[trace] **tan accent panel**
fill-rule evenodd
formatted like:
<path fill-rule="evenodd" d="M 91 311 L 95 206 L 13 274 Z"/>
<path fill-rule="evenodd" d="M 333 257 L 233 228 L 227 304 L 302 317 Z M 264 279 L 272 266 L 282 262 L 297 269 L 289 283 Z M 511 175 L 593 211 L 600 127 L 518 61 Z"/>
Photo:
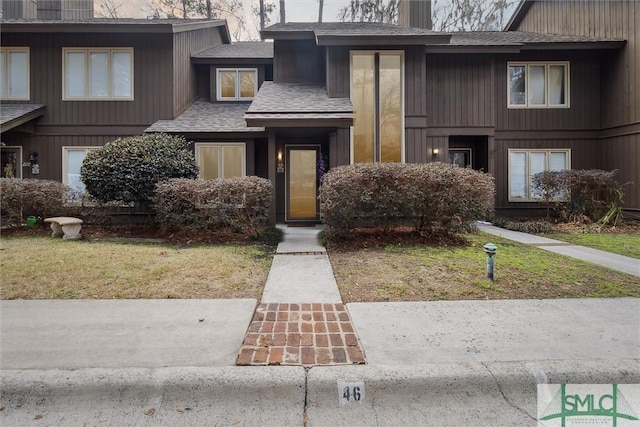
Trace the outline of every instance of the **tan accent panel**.
<path fill-rule="evenodd" d="M 353 163 L 374 162 L 375 118 L 375 74 L 374 70 L 375 66 L 374 53 L 369 54 L 352 54 L 352 83 L 351 98 L 353 105 L 354 114 L 353 127 Z"/>
<path fill-rule="evenodd" d="M 289 219 L 304 218 L 315 218 L 317 213 L 316 208 L 317 197 L 316 178 L 316 150 L 297 150 L 293 149 L 289 151 L 289 165 L 290 171 L 289 180 L 289 210 L 288 215 Z"/>
<path fill-rule="evenodd" d="M 402 109 L 401 100 L 402 88 L 402 63 L 400 54 L 380 54 L 380 70 L 379 83 L 380 97 L 379 101 L 380 121 L 380 143 L 381 151 L 380 156 L 381 162 L 402 162 Z"/>

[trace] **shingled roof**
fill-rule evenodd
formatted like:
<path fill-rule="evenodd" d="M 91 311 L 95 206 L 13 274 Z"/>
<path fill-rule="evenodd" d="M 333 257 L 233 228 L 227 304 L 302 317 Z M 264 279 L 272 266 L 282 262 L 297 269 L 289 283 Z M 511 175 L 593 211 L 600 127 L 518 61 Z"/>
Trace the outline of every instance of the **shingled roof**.
<path fill-rule="evenodd" d="M 251 41 L 243 41 L 229 44 L 223 44 L 192 55 L 192 62 L 197 63 L 224 64 L 250 64 L 273 63 L 273 43 L 269 42 Z"/>
<path fill-rule="evenodd" d="M 446 33 L 392 24 L 363 22 L 329 22 L 325 23 L 277 23 L 265 29 L 261 32 L 262 39 L 283 39 L 295 37 L 315 39 L 318 45 L 372 45 L 391 44 L 406 45 L 444 43 L 448 42 L 450 35 Z"/>
<path fill-rule="evenodd" d="M 0 131 L 4 132 L 14 128 L 43 115 L 44 113 L 45 106 L 41 104 L 20 104 L 2 103 L 0 106 Z"/>
<path fill-rule="evenodd" d="M 586 43 L 609 42 L 618 42 L 623 41 L 622 39 L 595 37 L 571 36 L 512 31 L 507 32 L 499 31 L 479 31 L 475 32 L 457 32 L 453 33 L 449 45 L 476 45 L 483 46 L 506 45 L 519 46 L 529 44 L 564 43 Z"/>
<path fill-rule="evenodd" d="M 245 115 L 248 125 L 276 126 L 278 124 L 290 124 L 294 122 L 299 125 L 322 126 L 351 125 L 353 118 L 353 107 L 349 98 L 330 98 L 325 87 L 320 85 L 285 83 L 276 83 L 265 81 Z"/>
<path fill-rule="evenodd" d="M 244 119 L 244 115 L 250 104 L 246 102 L 238 103 L 235 102 L 231 103 L 223 102 L 213 103 L 202 100 L 198 100 L 191 105 L 188 109 L 174 120 L 161 120 L 156 122 L 144 131 L 147 132 L 187 133 L 246 132 L 262 132 L 266 129 L 262 127 L 249 127 Z"/>

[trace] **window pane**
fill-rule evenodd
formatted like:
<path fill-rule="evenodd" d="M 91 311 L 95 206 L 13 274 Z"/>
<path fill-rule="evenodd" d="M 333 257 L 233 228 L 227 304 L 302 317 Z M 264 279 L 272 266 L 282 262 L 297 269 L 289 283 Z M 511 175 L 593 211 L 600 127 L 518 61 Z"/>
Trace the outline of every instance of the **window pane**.
<path fill-rule="evenodd" d="M 224 98 L 236 98 L 236 71 L 220 71 L 220 96 Z"/>
<path fill-rule="evenodd" d="M 374 161 L 374 134 L 375 122 L 374 118 L 375 110 L 374 54 L 358 54 L 352 56 L 352 77 L 351 98 L 354 111 L 353 134 L 353 159 L 354 163 Z"/>
<path fill-rule="evenodd" d="M 111 72 L 112 96 L 117 97 L 131 97 L 133 84 L 132 83 L 131 52 L 112 52 L 112 68 Z"/>
<path fill-rule="evenodd" d="M 81 52 L 68 52 L 66 60 L 66 97 L 81 97 L 85 96 L 85 54 Z"/>
<path fill-rule="evenodd" d="M 1 162 L 0 163 L 0 177 L 5 178 L 21 178 L 21 165 L 20 150 L 11 148 L 2 148 L 0 151 Z"/>
<path fill-rule="evenodd" d="M 520 152 L 511 152 L 509 155 L 509 171 L 510 193 L 510 198 L 526 198 L 526 153 Z"/>
<path fill-rule="evenodd" d="M 543 105 L 546 103 L 545 98 L 545 66 L 529 66 L 529 103 L 532 105 Z"/>
<path fill-rule="evenodd" d="M 550 65 L 549 70 L 549 105 L 562 105 L 566 104 L 565 97 L 565 65 Z"/>
<path fill-rule="evenodd" d="M 86 155 L 86 150 L 82 149 L 81 150 L 75 149 L 77 150 L 67 150 L 67 169 L 66 167 L 67 175 L 67 185 L 72 188 L 72 190 L 82 193 L 85 192 L 85 186 L 80 177 L 80 170 L 84 159 Z"/>
<path fill-rule="evenodd" d="M 526 73 L 525 74 L 526 66 L 509 66 L 509 79 L 510 101 L 510 105 L 526 105 L 525 91 L 526 87 L 525 81 Z"/>
<path fill-rule="evenodd" d="M 198 149 L 198 164 L 200 171 L 200 178 L 207 179 L 215 179 L 219 177 L 219 170 L 218 166 L 219 156 L 219 147 L 215 146 L 200 146 Z"/>
<path fill-rule="evenodd" d="M 550 166 L 549 171 L 559 171 L 567 169 L 567 152 L 551 152 L 550 155 Z"/>
<path fill-rule="evenodd" d="M 108 92 L 108 54 L 105 52 L 91 52 L 89 56 L 90 71 L 89 72 L 90 77 L 89 86 L 89 92 L 90 96 L 101 97 L 107 97 L 109 93 Z"/>
<path fill-rule="evenodd" d="M 530 180 L 535 174 L 546 171 L 546 152 L 530 152 Z M 541 197 L 541 194 L 531 187 L 531 191 L 530 198 L 537 198 Z"/>
<path fill-rule="evenodd" d="M 255 83 L 256 71 L 239 71 L 240 79 L 240 97 L 245 98 L 253 98 L 255 95 Z"/>
<path fill-rule="evenodd" d="M 10 97 L 19 98 L 24 98 L 28 97 L 28 56 L 26 52 L 10 52 L 8 56 L 9 67 L 8 76 L 8 91 Z"/>
<path fill-rule="evenodd" d="M 380 147 L 381 151 L 380 162 L 401 162 L 402 158 L 402 119 L 401 114 L 402 110 L 401 101 L 402 87 L 401 64 L 401 55 L 397 54 L 380 54 L 379 61 L 380 72 L 379 77 L 379 93 L 380 129 Z"/>
<path fill-rule="evenodd" d="M 223 146 L 223 162 L 224 173 L 223 177 L 226 178 L 239 177 L 243 176 L 244 150 L 242 146 Z"/>

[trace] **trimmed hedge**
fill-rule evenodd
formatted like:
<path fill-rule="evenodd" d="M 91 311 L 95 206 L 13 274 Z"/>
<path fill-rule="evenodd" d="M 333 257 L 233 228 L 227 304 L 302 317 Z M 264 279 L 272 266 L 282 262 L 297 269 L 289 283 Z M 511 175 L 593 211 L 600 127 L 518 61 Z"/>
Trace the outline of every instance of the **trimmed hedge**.
<path fill-rule="evenodd" d="M 272 190 L 272 185 L 269 180 L 253 176 L 237 178 L 208 180 L 180 179 L 173 179 L 164 181 L 157 184 L 154 205 L 156 213 L 156 219 L 163 229 L 180 229 L 194 231 L 206 229 L 210 230 L 228 228 L 238 231 L 251 233 L 258 237 L 261 226 L 268 222 Z"/>
<path fill-rule="evenodd" d="M 464 228 L 472 221 L 493 216 L 495 188 L 493 179 L 490 175 L 467 168 L 436 162 L 437 163 L 415 164 L 387 163 L 383 164 L 358 164 L 334 168 L 324 176 L 320 192 L 320 207 L 328 238 L 343 237 L 356 226 L 389 227 L 397 225 L 412 225 L 417 232 L 428 234 L 436 228 L 455 233 Z"/>
<path fill-rule="evenodd" d="M 65 205 L 68 188 L 63 183 L 56 181 L 34 179 L 0 178 L 0 210 L 5 220 L 21 224 L 27 216 L 35 216 L 42 219 L 49 216 L 64 215 L 66 211 Z"/>
<path fill-rule="evenodd" d="M 160 133 L 119 138 L 98 149 L 88 152 L 81 168 L 81 177 L 89 194 L 98 201 L 105 202 L 113 201 L 136 204 L 140 206 L 146 206 L 151 203 L 157 182 L 173 178 L 197 178 L 198 170 L 193 153 L 187 150 L 188 145 L 184 138 Z"/>

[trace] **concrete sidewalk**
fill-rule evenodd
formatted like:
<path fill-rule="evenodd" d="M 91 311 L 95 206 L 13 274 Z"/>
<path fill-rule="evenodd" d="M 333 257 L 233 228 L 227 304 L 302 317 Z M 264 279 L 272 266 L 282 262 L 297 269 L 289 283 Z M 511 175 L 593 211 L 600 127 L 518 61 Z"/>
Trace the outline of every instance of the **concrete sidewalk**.
<path fill-rule="evenodd" d="M 478 226 L 480 230 L 487 233 L 532 246 L 548 251 L 596 264 L 625 273 L 640 277 L 640 260 L 608 252 L 577 245 L 557 240 L 515 231 L 508 230 L 488 224 L 479 223 Z"/>
<path fill-rule="evenodd" d="M 640 384 L 640 299 L 636 298 L 602 299 L 410 302 L 402 303 L 353 303 L 345 305 L 366 356 L 368 365 L 318 366 L 306 369 L 301 366 L 232 366 L 254 315 L 257 300 L 208 300 L 0 301 L 0 425 L 66 426 L 85 425 L 131 426 L 219 425 L 266 426 L 385 426 L 408 425 L 435 426 L 536 426 L 536 384 L 559 383 Z M 316 241 L 318 229 L 288 228 L 285 241 L 278 248 L 260 306 L 293 307 L 293 302 L 340 302 L 340 296 L 326 252 Z M 362 383 L 362 402 L 340 405 L 342 381 Z M 640 414 L 640 386 L 627 397 Z"/>

